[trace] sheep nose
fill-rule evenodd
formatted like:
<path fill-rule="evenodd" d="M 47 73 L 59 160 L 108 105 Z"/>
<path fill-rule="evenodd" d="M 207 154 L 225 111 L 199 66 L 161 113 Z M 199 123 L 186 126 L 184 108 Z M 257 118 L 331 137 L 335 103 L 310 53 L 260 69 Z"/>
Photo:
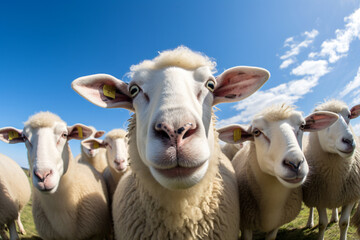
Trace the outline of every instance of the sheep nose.
<path fill-rule="evenodd" d="M 342 142 L 350 146 L 353 146 L 354 144 L 354 140 L 353 139 L 343 138 L 342 137 Z"/>
<path fill-rule="evenodd" d="M 175 145 L 179 146 L 183 144 L 184 140 L 190 137 L 197 131 L 197 127 L 195 123 L 191 123 L 191 122 L 186 123 L 180 127 L 179 128 L 175 128 L 167 123 L 161 122 L 162 123 L 157 123 L 155 126 L 155 131 L 158 137 L 170 142 L 172 144 L 170 145 Z"/>
<path fill-rule="evenodd" d="M 284 160 L 283 161 L 283 165 L 292 171 L 296 173 L 298 173 L 299 170 L 301 165 L 303 164 L 304 160 L 303 158 L 301 161 L 293 161 L 286 159 Z"/>
<path fill-rule="evenodd" d="M 355 142 L 353 138 L 342 138 L 342 142 L 345 144 L 347 149 L 345 149 L 349 152 L 353 151 L 355 148 Z"/>
<path fill-rule="evenodd" d="M 53 171 L 49 169 L 40 170 L 36 170 L 35 168 L 34 172 L 34 176 L 36 176 L 36 178 L 37 178 L 39 182 L 43 182 L 47 179 L 46 178 L 52 175 Z"/>

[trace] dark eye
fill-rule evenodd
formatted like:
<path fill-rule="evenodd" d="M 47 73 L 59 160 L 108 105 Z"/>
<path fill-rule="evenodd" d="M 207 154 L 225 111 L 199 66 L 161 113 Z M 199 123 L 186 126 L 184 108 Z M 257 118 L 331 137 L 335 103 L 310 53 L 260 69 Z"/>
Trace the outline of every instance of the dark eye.
<path fill-rule="evenodd" d="M 132 97 L 134 98 L 140 91 L 140 89 L 138 85 L 135 84 L 129 87 L 129 91 L 131 96 Z"/>
<path fill-rule="evenodd" d="M 348 116 L 349 120 L 351 118 L 351 114 L 349 114 Z"/>
<path fill-rule="evenodd" d="M 258 129 L 254 129 L 253 134 L 256 138 L 257 137 L 261 135 L 261 131 Z"/>
<path fill-rule="evenodd" d="M 305 124 L 303 124 L 305 123 L 301 124 L 299 128 L 300 130 L 304 130 L 305 128 Z"/>
<path fill-rule="evenodd" d="M 68 136 L 68 134 L 66 133 L 62 133 L 62 137 L 66 139 Z"/>
<path fill-rule="evenodd" d="M 215 89 L 215 81 L 211 79 L 210 79 L 206 82 L 206 86 L 212 93 Z"/>

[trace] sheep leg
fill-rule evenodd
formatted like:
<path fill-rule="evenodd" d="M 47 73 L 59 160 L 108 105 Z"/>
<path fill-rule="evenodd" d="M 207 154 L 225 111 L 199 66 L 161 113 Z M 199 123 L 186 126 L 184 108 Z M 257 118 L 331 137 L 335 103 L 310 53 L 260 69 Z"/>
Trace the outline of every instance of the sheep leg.
<path fill-rule="evenodd" d="M 252 235 L 253 233 L 251 229 L 244 229 L 242 230 L 241 231 L 241 240 L 252 240 Z"/>
<path fill-rule="evenodd" d="M 332 209 L 332 217 L 331 215 L 330 223 L 335 223 L 339 221 L 338 213 L 338 209 L 337 208 L 333 208 L 335 209 Z"/>
<path fill-rule="evenodd" d="M 9 224 L 8 224 L 10 239 L 11 240 L 18 240 L 20 239 L 17 232 L 16 227 L 15 221 L 13 221 Z"/>
<path fill-rule="evenodd" d="M 324 238 L 325 231 L 328 224 L 328 220 L 326 210 L 326 208 L 317 208 L 319 216 L 319 233 L 318 240 L 323 240 Z"/>
<path fill-rule="evenodd" d="M 20 234 L 25 235 L 26 235 L 26 232 L 23 225 L 21 221 L 20 212 L 16 221 L 16 222 L 18 226 Z"/>
<path fill-rule="evenodd" d="M 339 223 L 340 231 L 340 240 L 346 240 L 347 238 L 347 232 L 349 224 L 350 216 L 352 209 L 354 205 L 354 203 L 352 203 L 347 205 L 346 205 L 342 207 L 342 211 Z"/>
<path fill-rule="evenodd" d="M 275 240 L 277 235 L 278 229 L 279 228 L 275 229 L 267 233 L 266 236 L 265 240 Z"/>
<path fill-rule="evenodd" d="M 314 226 L 314 207 L 310 207 L 309 215 L 308 220 L 306 226 L 306 228 L 313 228 Z"/>

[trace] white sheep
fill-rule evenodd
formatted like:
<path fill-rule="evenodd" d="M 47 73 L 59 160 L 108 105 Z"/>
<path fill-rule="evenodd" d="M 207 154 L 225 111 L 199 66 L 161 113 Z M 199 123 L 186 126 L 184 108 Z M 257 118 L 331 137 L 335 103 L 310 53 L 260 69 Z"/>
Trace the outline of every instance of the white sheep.
<path fill-rule="evenodd" d="M 91 133 L 91 129 L 81 124 L 77 124 L 73 126 L 67 126 L 65 122 L 58 116 L 49 112 L 41 112 L 32 116 L 25 122 L 23 131 L 10 127 L 0 129 L 0 139 L 8 143 L 15 143 L 24 142 L 27 148 L 30 171 L 33 187 L 33 215 L 36 228 L 40 236 L 45 239 L 80 239 L 101 238 L 107 235 L 111 227 L 110 216 L 105 183 L 101 175 L 94 169 L 85 164 L 78 163 L 74 160 L 67 140 L 74 139 L 82 139 L 88 137 Z"/>
<path fill-rule="evenodd" d="M 25 230 L 21 222 L 20 215 L 21 211 L 30 199 L 31 194 L 30 185 L 27 177 L 25 173 L 19 165 L 15 161 L 8 157 L 0 153 L 0 222 L 0 229 L 2 230 L 0 236 L 4 239 L 8 239 L 4 231 L 5 223 L 9 230 L 11 240 L 15 239 L 19 239 L 16 229 L 15 221 L 17 222 L 21 234 L 26 234 Z"/>
<path fill-rule="evenodd" d="M 237 144 L 226 143 L 221 146 L 221 148 L 222 152 L 227 156 L 229 160 L 232 160 L 235 155 L 243 146 L 243 143 Z"/>
<path fill-rule="evenodd" d="M 115 238 L 120 239 L 237 239 L 239 230 L 239 212 L 237 185 L 233 168 L 227 158 L 221 152 L 214 124 L 215 115 L 212 110 L 213 105 L 223 102 L 234 102 L 246 98 L 262 86 L 269 77 L 269 73 L 263 69 L 251 67 L 235 67 L 227 70 L 215 79 L 213 75 L 215 64 L 208 57 L 184 47 L 179 47 L 174 50 L 165 51 L 153 60 L 147 60 L 131 68 L 132 81 L 128 84 L 109 75 L 102 74 L 82 77 L 72 83 L 73 89 L 86 99 L 99 106 L 108 108 L 119 107 L 128 109 L 135 112 L 128 127 L 130 171 L 121 178 L 113 198 L 113 217 L 115 228 Z"/>
<path fill-rule="evenodd" d="M 83 145 L 87 148 L 96 150 L 94 149 L 104 148 L 106 152 L 102 154 L 106 160 L 108 165 L 103 172 L 103 176 L 106 182 L 109 195 L 111 201 L 117 185 L 119 181 L 129 168 L 128 167 L 128 153 L 127 140 L 126 136 L 127 132 L 122 129 L 114 129 L 107 133 L 104 140 L 92 139 L 88 139 L 83 141 Z"/>
<path fill-rule="evenodd" d="M 259 230 L 267 233 L 266 239 L 275 239 L 280 226 L 295 219 L 301 209 L 302 201 L 302 195 L 301 184 L 305 181 L 308 171 L 308 166 L 301 148 L 303 132 L 314 131 L 324 128 L 336 121 L 337 115 L 325 112 L 314 113 L 304 118 L 299 111 L 295 111 L 293 107 L 285 105 L 275 105 L 265 109 L 256 115 L 247 129 L 238 125 L 231 125 L 218 130 L 220 139 L 229 143 L 237 143 L 248 141 L 232 160 L 238 182 L 240 201 L 240 227 L 243 239 L 252 239 L 253 230 Z"/>
<path fill-rule="evenodd" d="M 303 186 L 303 191 L 304 203 L 309 207 L 316 207 L 319 214 L 319 239 L 323 239 L 326 227 L 328 223 L 326 208 L 336 208 L 342 206 L 342 213 L 339 221 L 340 231 L 340 239 L 346 239 L 347 230 L 349 222 L 349 217 L 354 204 L 360 197 L 360 176 L 359 178 L 360 164 L 359 147 L 356 147 L 358 140 L 355 136 L 350 125 L 350 120 L 360 115 L 360 105 L 356 105 L 350 110 L 344 102 L 336 100 L 330 100 L 316 107 L 315 112 L 320 111 L 329 111 L 338 114 L 339 118 L 333 125 L 319 132 L 309 134 L 308 141 L 304 141 L 304 153 L 308 161 L 311 170 L 309 174 L 308 179 Z"/>
<path fill-rule="evenodd" d="M 93 166 L 99 173 L 103 173 L 103 172 L 107 166 L 106 158 L 103 157 L 105 153 L 105 151 L 106 150 L 97 148 L 98 149 L 90 148 L 83 142 L 87 140 L 82 140 L 81 143 L 81 153 L 74 159 L 77 161 L 83 163 L 87 163 Z M 90 126 L 88 127 L 92 130 L 92 134 L 88 137 L 91 138 L 98 138 L 102 136 L 105 132 L 103 131 L 97 131 L 94 127 Z"/>

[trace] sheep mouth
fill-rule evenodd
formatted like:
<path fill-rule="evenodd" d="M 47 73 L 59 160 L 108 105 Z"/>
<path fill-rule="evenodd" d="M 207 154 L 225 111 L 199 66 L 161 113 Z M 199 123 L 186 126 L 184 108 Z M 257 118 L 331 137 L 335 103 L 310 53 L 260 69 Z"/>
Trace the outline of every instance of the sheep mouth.
<path fill-rule="evenodd" d="M 298 178 L 299 177 L 295 178 L 290 178 L 292 179 L 286 178 L 282 178 L 283 180 L 291 184 L 297 184 L 303 181 L 304 179 L 304 177 Z"/>
<path fill-rule="evenodd" d="M 188 177 L 195 173 L 198 170 L 203 166 L 205 162 L 204 162 L 199 165 L 194 167 L 183 167 L 178 165 L 172 168 L 164 169 L 155 168 L 157 172 L 158 172 L 162 175 L 168 178 L 184 177 Z"/>

